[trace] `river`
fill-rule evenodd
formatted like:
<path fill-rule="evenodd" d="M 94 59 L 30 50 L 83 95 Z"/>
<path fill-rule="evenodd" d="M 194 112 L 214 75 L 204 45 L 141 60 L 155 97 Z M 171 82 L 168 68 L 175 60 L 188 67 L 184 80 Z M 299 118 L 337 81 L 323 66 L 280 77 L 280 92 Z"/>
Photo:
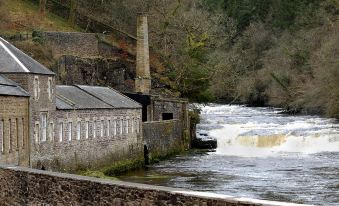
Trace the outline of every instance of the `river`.
<path fill-rule="evenodd" d="M 228 105 L 210 105 L 202 107 L 201 122 L 198 126 L 198 131 L 205 133 L 218 140 L 218 147 L 216 152 L 203 153 L 197 152 L 181 155 L 139 171 L 131 172 L 119 178 L 123 180 L 149 184 L 183 188 L 199 191 L 205 191 L 241 197 L 290 202 L 331 206 L 339 205 L 339 122 L 333 119 L 322 118 L 315 116 L 292 116 L 281 114 L 281 110 L 269 108 L 256 108 Z"/>

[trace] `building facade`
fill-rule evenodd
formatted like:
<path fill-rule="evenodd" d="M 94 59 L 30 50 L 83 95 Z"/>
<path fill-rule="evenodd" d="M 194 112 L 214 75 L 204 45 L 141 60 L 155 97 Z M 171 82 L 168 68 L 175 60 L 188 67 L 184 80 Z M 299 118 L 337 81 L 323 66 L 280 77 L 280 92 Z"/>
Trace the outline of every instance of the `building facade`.
<path fill-rule="evenodd" d="M 0 109 L 1 120 L 0 129 L 0 140 L 2 147 L 0 158 L 0 163 L 20 165 L 29 165 L 34 168 L 58 171 L 73 171 L 78 169 L 102 166 L 112 164 L 116 161 L 139 158 L 143 156 L 142 128 L 141 119 L 142 106 L 129 98 L 110 88 L 104 87 L 73 85 L 75 86 L 55 85 L 55 74 L 25 54 L 3 39 L 0 39 L 0 71 L 4 83 L 0 83 L 0 101 L 4 103 Z M 13 92 L 9 94 L 1 93 L 1 90 L 5 91 L 8 86 L 16 87 L 19 92 Z"/>

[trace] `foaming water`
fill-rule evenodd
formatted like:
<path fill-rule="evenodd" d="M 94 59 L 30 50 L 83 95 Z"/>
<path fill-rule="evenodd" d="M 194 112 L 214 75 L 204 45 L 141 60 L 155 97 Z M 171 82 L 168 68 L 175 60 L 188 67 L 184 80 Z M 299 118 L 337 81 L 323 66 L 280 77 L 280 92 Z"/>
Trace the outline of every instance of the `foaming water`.
<path fill-rule="evenodd" d="M 325 152 L 339 152 L 339 139 L 338 124 L 334 120 L 321 118 L 313 116 L 302 116 L 294 117 L 279 114 L 280 110 L 275 109 L 263 108 L 258 109 L 248 108 L 241 106 L 214 106 L 203 107 L 202 118 L 204 119 L 203 124 L 199 125 L 198 129 L 209 130 L 210 135 L 218 140 L 217 154 L 246 157 L 260 157 L 293 154 L 304 155 Z M 217 124 L 219 129 L 214 129 Z"/>
<path fill-rule="evenodd" d="M 218 147 L 216 152 L 210 153 L 196 153 L 179 156 L 152 166 L 145 170 L 130 173 L 119 178 L 124 180 L 150 184 L 191 189 L 192 190 L 212 192 L 228 195 L 260 199 L 328 206 L 339 206 L 339 121 L 313 116 L 291 116 L 280 114 L 282 110 L 269 108 L 253 108 L 230 105 L 210 105 L 202 107 L 201 122 L 197 129 L 218 140 Z"/>

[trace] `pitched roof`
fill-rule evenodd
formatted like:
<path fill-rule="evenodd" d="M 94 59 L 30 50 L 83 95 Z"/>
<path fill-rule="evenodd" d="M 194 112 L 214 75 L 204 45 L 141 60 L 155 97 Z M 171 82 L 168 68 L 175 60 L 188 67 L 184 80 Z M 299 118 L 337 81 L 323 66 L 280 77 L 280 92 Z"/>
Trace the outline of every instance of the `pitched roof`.
<path fill-rule="evenodd" d="M 95 97 L 83 91 L 77 87 L 73 86 L 60 85 L 56 86 L 56 92 L 57 98 L 56 105 L 58 109 L 107 109 L 111 108 L 111 106 L 101 101 Z"/>
<path fill-rule="evenodd" d="M 99 99 L 115 108 L 136 108 L 141 107 L 141 105 L 135 101 L 126 96 L 111 88 L 107 87 L 91 86 L 78 85 L 76 86 Z"/>
<path fill-rule="evenodd" d="M 63 110 L 76 109 L 109 109 L 120 108 L 118 109 L 125 108 L 141 108 L 141 105 L 116 91 L 112 89 L 107 87 L 87 86 L 82 86 L 78 85 L 72 86 L 58 85 L 60 86 L 56 86 L 56 92 L 57 96 L 56 103 L 57 109 Z"/>
<path fill-rule="evenodd" d="M 5 40 L 4 39 L 0 37 L 0 73 L 29 73 L 38 74 L 51 75 L 55 75 L 55 73 L 54 73 L 29 56 L 21 51 Z"/>
<path fill-rule="evenodd" d="M 28 92 L 27 92 L 23 89 L 16 83 L 15 82 L 8 79 L 2 75 L 0 75 L 0 95 L 11 96 L 17 96 L 28 97 L 30 96 Z"/>

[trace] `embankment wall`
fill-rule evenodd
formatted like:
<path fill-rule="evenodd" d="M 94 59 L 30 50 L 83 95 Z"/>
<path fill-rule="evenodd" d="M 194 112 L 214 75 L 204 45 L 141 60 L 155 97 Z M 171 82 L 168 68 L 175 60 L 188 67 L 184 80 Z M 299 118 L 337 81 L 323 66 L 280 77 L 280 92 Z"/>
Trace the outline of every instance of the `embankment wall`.
<path fill-rule="evenodd" d="M 74 175 L 41 171 L 25 168 L 0 166 L 0 206 L 25 205 L 104 205 L 125 206 L 182 205 L 188 206 L 193 205 L 203 205 L 210 206 L 214 205 L 233 206 L 274 206 L 293 206 L 293 204 L 235 198 L 230 196 L 196 192 L 179 189 L 130 183 L 126 182 L 114 181 L 92 178 Z"/>
<path fill-rule="evenodd" d="M 184 129 L 182 123 L 182 121 L 178 120 L 165 120 L 167 121 L 145 122 L 143 124 L 143 130 L 144 144 L 147 148 L 148 152 L 148 157 L 151 161 L 177 153 L 181 152 L 185 150 L 184 137 Z"/>

